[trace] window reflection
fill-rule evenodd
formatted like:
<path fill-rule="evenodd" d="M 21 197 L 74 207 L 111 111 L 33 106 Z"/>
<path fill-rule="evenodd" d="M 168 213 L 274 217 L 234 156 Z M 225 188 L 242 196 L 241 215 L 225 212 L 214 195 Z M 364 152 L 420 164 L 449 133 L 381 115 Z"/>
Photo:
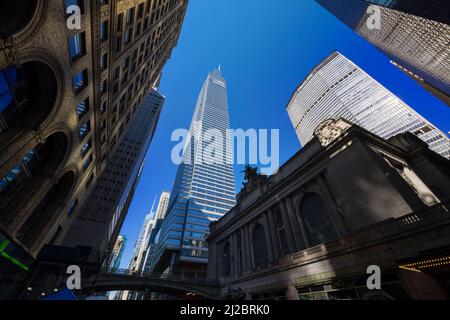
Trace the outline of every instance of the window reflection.
<path fill-rule="evenodd" d="M 37 147 L 37 148 L 30 151 L 22 158 L 20 162 L 13 167 L 4 177 L 0 179 L 0 208 L 5 208 L 11 199 L 36 173 L 41 164 L 45 162 L 47 154 L 47 148 L 45 144 Z"/>

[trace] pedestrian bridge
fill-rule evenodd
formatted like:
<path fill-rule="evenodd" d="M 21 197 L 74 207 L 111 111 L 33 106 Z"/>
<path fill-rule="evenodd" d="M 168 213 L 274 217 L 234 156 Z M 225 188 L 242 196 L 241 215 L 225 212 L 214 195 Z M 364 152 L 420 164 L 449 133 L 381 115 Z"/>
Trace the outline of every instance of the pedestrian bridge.
<path fill-rule="evenodd" d="M 121 290 L 154 292 L 165 293 L 185 298 L 189 295 L 196 296 L 206 299 L 215 299 L 219 298 L 219 287 L 217 282 L 213 282 L 199 277 L 195 278 L 179 276 L 169 276 L 159 273 L 140 273 L 125 269 L 108 269 L 90 277 L 82 280 L 82 292 L 89 294 L 96 292 L 117 291 Z"/>

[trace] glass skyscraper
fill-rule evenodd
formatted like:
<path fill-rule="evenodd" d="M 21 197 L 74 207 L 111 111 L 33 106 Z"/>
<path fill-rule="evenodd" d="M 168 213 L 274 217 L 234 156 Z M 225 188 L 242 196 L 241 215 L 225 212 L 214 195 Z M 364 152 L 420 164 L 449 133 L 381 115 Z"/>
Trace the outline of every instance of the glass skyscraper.
<path fill-rule="evenodd" d="M 193 138 L 185 146 L 182 157 L 183 161 L 179 166 L 171 195 L 171 199 L 167 213 L 156 240 L 162 246 L 157 256 L 152 259 L 162 259 L 170 253 L 170 266 L 179 272 L 186 269 L 206 267 L 208 252 L 208 248 L 205 240 L 209 232 L 209 224 L 221 217 L 235 205 L 235 183 L 233 166 L 229 160 L 232 154 L 231 149 L 231 143 L 225 139 L 227 130 L 230 126 L 228 108 L 226 80 L 223 78 L 220 67 L 209 74 L 200 92 L 189 131 Z M 220 131 L 224 139 L 223 143 L 217 145 L 216 151 L 223 161 L 219 163 L 211 163 L 209 154 L 205 150 L 207 143 L 199 143 L 198 138 L 210 129 Z"/>
<path fill-rule="evenodd" d="M 301 143 L 303 146 L 313 138 L 315 129 L 324 121 L 331 118 L 342 117 L 386 139 L 407 131 L 411 132 L 427 143 L 432 150 L 448 159 L 450 158 L 450 143 L 448 137 L 387 89 L 351 61 L 338 52 L 334 52 L 313 69 L 313 70 L 294 92 L 287 107 L 287 111 Z"/>
<path fill-rule="evenodd" d="M 444 102 L 450 105 L 450 49 L 449 45 L 450 31 L 450 2 L 445 0 L 315 0 L 344 23 L 364 38 L 382 51 L 397 65 L 415 75 L 414 79 L 422 86 Z M 376 5 L 381 14 L 380 28 L 369 28 L 367 23 L 373 14 L 370 10 L 367 12 L 370 5 Z"/>

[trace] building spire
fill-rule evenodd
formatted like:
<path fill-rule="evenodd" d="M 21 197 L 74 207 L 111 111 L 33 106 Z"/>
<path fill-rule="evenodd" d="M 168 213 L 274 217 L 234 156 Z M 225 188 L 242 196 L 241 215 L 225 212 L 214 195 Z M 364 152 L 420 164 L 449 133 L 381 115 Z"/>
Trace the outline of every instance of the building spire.
<path fill-rule="evenodd" d="M 218 74 L 216 75 L 222 76 L 222 74 L 221 65 L 219 64 L 217 68 L 214 69 L 213 74 Z"/>

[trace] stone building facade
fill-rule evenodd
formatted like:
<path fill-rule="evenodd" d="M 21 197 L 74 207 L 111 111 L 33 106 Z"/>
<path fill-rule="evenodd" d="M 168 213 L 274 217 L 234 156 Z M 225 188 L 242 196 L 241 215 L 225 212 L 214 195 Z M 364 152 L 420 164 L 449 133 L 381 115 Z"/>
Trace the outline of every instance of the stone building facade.
<path fill-rule="evenodd" d="M 404 133 L 386 141 L 361 128 L 342 119 L 330 119 L 317 128 L 314 138 L 289 160 L 272 176 L 259 175 L 250 169 L 246 170 L 247 182 L 238 197 L 238 204 L 222 218 L 210 226 L 211 234 L 208 239 L 209 249 L 208 278 L 221 282 L 221 297 L 243 297 L 259 299 L 407 299 L 448 298 L 450 293 L 449 279 L 450 265 L 450 217 L 448 201 L 450 196 L 449 161 L 428 149 L 427 145 L 411 133 Z M 367 269 L 371 264 L 381 268 L 381 290 L 370 291 L 365 284 L 368 278 Z"/>
<path fill-rule="evenodd" d="M 147 152 L 154 135 L 164 103 L 164 97 L 153 89 L 145 99 L 141 106 L 132 117 L 129 125 L 110 153 L 108 163 L 105 169 L 97 180 L 93 189 L 89 196 L 78 212 L 73 222 L 61 241 L 55 243 L 66 247 L 87 246 L 106 255 L 111 254 L 128 211 L 138 182 L 139 182 Z"/>
<path fill-rule="evenodd" d="M 0 232 L 31 256 L 35 258 L 44 244 L 56 242 L 62 238 L 97 180 L 106 167 L 111 151 L 127 127 L 131 118 L 160 77 L 161 71 L 177 43 L 188 0 L 65 0 L 24 0 L 2 2 L 0 19 Z M 78 5 L 81 10 L 81 29 L 68 29 L 66 21 L 75 11 L 66 11 L 70 5 Z"/>

